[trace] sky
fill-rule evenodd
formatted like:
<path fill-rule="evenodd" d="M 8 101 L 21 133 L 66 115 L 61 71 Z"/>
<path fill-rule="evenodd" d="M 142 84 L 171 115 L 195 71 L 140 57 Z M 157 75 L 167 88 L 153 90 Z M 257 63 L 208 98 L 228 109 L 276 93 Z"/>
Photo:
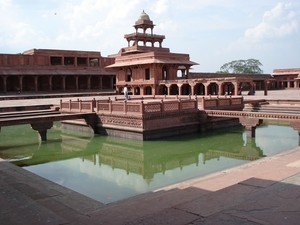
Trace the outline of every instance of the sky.
<path fill-rule="evenodd" d="M 174 53 L 184 53 L 190 55 L 190 60 L 200 64 L 192 67 L 192 72 L 217 72 L 223 64 L 236 60 L 257 59 L 262 63 L 262 69 L 264 73 L 272 73 L 273 69 L 284 68 L 300 68 L 300 2 L 296 0 L 253 0 L 249 1 L 239 0 L 191 0 L 187 1 L 177 0 L 46 0 L 0 0 L 0 54 L 17 54 L 33 48 L 40 49 L 55 49 L 70 50 L 99 51 L 103 57 L 115 54 L 123 47 L 127 47 L 127 42 L 123 35 L 135 32 L 133 26 L 143 10 L 147 13 L 155 25 L 153 33 L 167 37 L 162 45 Z"/>

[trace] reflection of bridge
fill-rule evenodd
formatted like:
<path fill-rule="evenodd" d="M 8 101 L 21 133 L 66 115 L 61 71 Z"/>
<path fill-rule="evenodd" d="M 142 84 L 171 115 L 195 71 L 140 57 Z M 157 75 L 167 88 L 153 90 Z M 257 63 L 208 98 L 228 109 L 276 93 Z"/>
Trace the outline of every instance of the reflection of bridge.
<path fill-rule="evenodd" d="M 292 127 L 300 133 L 300 114 L 283 113 L 259 112 L 234 111 L 222 110 L 202 110 L 204 111 L 200 111 L 200 114 L 207 116 L 214 117 L 222 117 L 235 118 L 239 118 L 240 123 L 246 128 L 247 136 L 255 137 L 255 130 L 257 126 L 261 124 L 264 119 L 273 120 L 289 121 L 291 126 Z"/>

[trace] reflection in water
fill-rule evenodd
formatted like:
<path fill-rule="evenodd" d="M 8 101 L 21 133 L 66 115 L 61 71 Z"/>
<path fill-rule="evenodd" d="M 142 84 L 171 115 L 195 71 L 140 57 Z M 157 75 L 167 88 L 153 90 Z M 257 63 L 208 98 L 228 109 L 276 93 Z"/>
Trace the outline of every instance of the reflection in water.
<path fill-rule="evenodd" d="M 48 142 L 38 145 L 36 132 L 24 125 L 3 129 L 0 135 L 0 157 L 5 158 L 24 168 L 50 180 L 105 203 L 109 203 L 170 185 L 217 171 L 243 164 L 247 161 L 274 154 L 298 146 L 299 141 L 297 132 L 290 127 L 279 124 L 264 124 L 256 130 L 256 138 L 247 138 L 241 127 L 227 129 L 201 134 L 186 135 L 179 137 L 166 138 L 162 140 L 146 141 L 140 141 L 83 133 L 72 133 L 60 130 L 60 124 L 56 123 L 55 129 L 48 130 Z"/>

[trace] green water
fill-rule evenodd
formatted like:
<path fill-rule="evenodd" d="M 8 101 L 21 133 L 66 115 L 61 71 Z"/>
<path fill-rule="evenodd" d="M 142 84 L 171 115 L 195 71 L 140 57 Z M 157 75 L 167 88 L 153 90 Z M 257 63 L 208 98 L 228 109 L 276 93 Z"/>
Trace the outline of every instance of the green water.
<path fill-rule="evenodd" d="M 247 138 L 242 127 L 229 128 L 203 134 L 200 133 L 151 141 L 138 141 L 84 133 L 72 133 L 61 130 L 61 123 L 55 123 L 54 127 L 47 134 L 48 142 L 40 144 L 38 140 L 37 132 L 31 129 L 29 125 L 2 127 L 0 135 L 0 157 L 38 175 L 90 197 L 106 204 L 151 191 L 170 185 L 246 163 L 259 158 L 272 155 L 285 150 L 294 148 L 299 145 L 298 133 L 286 124 L 277 124 L 265 123 L 256 129 L 256 138 Z"/>

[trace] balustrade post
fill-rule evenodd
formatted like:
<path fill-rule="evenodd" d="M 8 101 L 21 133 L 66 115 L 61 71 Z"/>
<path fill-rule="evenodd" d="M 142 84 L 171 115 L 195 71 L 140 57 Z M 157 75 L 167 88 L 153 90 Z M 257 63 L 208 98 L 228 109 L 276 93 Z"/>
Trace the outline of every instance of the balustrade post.
<path fill-rule="evenodd" d="M 71 111 L 72 107 L 71 106 L 72 100 L 70 98 L 69 103 L 69 111 Z"/>
<path fill-rule="evenodd" d="M 203 95 L 202 100 L 202 109 L 205 109 L 205 99 Z"/>
<path fill-rule="evenodd" d="M 141 109 L 143 115 L 145 111 L 145 105 L 143 101 L 141 101 Z"/>
<path fill-rule="evenodd" d="M 117 101 L 117 97 L 115 95 L 115 101 Z"/>
<path fill-rule="evenodd" d="M 79 110 L 81 113 L 82 109 L 82 100 L 80 100 L 79 103 Z"/>
<path fill-rule="evenodd" d="M 99 105 L 97 100 L 95 104 L 96 104 L 96 112 L 99 112 Z"/>
<path fill-rule="evenodd" d="M 109 104 L 109 112 L 112 113 L 112 101 L 110 99 Z"/>
<path fill-rule="evenodd" d="M 60 99 L 60 110 L 62 110 L 62 99 Z"/>
<path fill-rule="evenodd" d="M 124 101 L 124 113 L 127 114 L 127 101 Z"/>
<path fill-rule="evenodd" d="M 161 112 L 164 112 L 164 103 L 162 98 L 160 105 L 161 105 Z"/>

